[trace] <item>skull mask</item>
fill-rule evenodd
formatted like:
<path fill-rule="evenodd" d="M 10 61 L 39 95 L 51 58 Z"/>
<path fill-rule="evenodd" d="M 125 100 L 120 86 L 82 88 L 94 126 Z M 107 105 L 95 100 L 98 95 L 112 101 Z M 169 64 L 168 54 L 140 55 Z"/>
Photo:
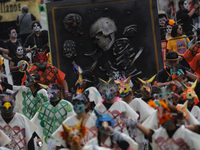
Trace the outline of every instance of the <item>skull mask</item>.
<path fill-rule="evenodd" d="M 76 46 L 76 45 L 74 41 L 70 40 L 66 40 L 64 43 L 63 48 L 63 54 L 65 58 L 71 58 L 75 56 L 76 56 L 76 48 L 75 50 Z"/>
<path fill-rule="evenodd" d="M 39 32 L 41 28 L 40 24 L 36 23 L 34 24 L 33 25 L 33 30 L 37 32 L 38 30 Z"/>
<path fill-rule="evenodd" d="M 185 0 L 183 6 L 185 9 L 189 10 L 190 7 L 187 0 Z"/>
<path fill-rule="evenodd" d="M 170 34 L 171 34 L 172 28 L 172 26 L 171 25 L 167 25 L 166 28 L 166 32 Z"/>
<path fill-rule="evenodd" d="M 23 55 L 23 47 L 22 46 L 18 46 L 16 50 L 16 54 L 19 55 Z"/>
<path fill-rule="evenodd" d="M 159 25 L 162 27 L 164 27 L 166 19 L 166 17 L 164 16 L 160 18 L 159 19 Z"/>
<path fill-rule="evenodd" d="M 91 27 L 90 32 L 90 37 L 94 39 L 94 43 L 95 43 L 104 51 L 106 51 L 110 49 L 110 48 L 113 44 L 115 39 L 115 35 L 114 35 L 117 30 L 117 28 L 114 22 L 114 21 L 109 18 L 105 17 L 101 17 L 103 18 L 99 18 Z"/>

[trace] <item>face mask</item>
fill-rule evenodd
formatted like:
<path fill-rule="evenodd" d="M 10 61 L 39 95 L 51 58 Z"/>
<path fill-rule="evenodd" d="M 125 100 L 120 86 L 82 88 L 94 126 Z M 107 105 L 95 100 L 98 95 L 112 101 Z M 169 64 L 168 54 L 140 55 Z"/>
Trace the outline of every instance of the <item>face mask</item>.
<path fill-rule="evenodd" d="M 164 17 L 160 18 L 159 19 L 159 25 L 163 27 L 165 24 L 166 18 Z"/>
<path fill-rule="evenodd" d="M 48 98 L 50 101 L 55 101 L 56 100 L 58 96 L 58 92 L 61 90 L 57 89 L 54 88 L 50 85 L 47 90 Z"/>
<path fill-rule="evenodd" d="M 47 62 L 41 63 L 36 62 L 36 66 L 41 69 L 42 69 L 46 68 Z"/>
<path fill-rule="evenodd" d="M 8 114 L 12 113 L 13 109 L 13 107 L 12 103 L 8 102 L 5 102 L 1 108 L 1 110 L 4 114 Z"/>
<path fill-rule="evenodd" d="M 15 29 L 13 29 L 12 31 L 11 29 L 11 34 L 9 35 L 13 38 L 17 38 L 17 33 Z"/>
<path fill-rule="evenodd" d="M 171 34 L 172 28 L 172 26 L 168 25 L 166 27 L 166 32 L 170 34 Z"/>
<path fill-rule="evenodd" d="M 33 30 L 36 31 L 40 31 L 40 28 L 41 30 L 39 23 L 38 25 L 37 23 L 33 25 Z"/>
<path fill-rule="evenodd" d="M 115 83 L 113 78 L 108 81 L 105 81 L 101 79 L 99 80 L 100 82 L 99 90 L 102 95 L 103 95 L 105 99 L 110 100 L 114 98 L 116 94 L 116 92 L 118 89 L 118 87 L 116 83 Z"/>
<path fill-rule="evenodd" d="M 85 109 L 85 104 L 79 101 L 74 101 L 73 103 L 74 109 L 74 111 L 78 114 L 84 111 Z"/>
<path fill-rule="evenodd" d="M 189 6 L 190 7 L 187 1 L 188 0 L 185 0 L 183 5 L 185 9 L 189 10 Z"/>
<path fill-rule="evenodd" d="M 19 46 L 16 51 L 17 55 L 23 55 L 23 48 L 20 46 Z"/>

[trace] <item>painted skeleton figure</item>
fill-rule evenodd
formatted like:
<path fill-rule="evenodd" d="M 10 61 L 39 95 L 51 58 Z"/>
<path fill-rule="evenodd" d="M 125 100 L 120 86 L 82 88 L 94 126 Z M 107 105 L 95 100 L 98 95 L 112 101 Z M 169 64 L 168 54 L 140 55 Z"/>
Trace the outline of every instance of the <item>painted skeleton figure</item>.
<path fill-rule="evenodd" d="M 74 41 L 70 40 L 66 40 L 63 45 L 63 56 L 66 58 L 74 58 L 72 57 L 76 56 L 76 45 Z"/>
<path fill-rule="evenodd" d="M 106 74 L 111 77 L 111 76 L 116 75 L 115 80 L 120 75 L 120 78 L 123 76 L 129 76 L 135 74 L 141 73 L 142 72 L 137 72 L 137 70 L 133 65 L 135 61 L 139 56 L 141 54 L 142 50 L 141 50 L 136 54 L 134 53 L 134 49 L 130 42 L 128 38 L 130 38 L 134 36 L 137 31 L 137 26 L 135 25 L 130 25 L 125 28 L 123 32 L 124 38 L 121 38 L 116 40 L 115 38 L 115 34 L 117 30 L 117 28 L 114 21 L 108 17 L 102 17 L 97 20 L 92 25 L 90 29 L 90 36 L 93 40 L 93 42 L 102 50 L 96 50 L 90 54 L 85 55 L 90 56 L 94 59 L 95 63 L 94 64 L 100 61 L 101 57 L 107 57 L 103 55 L 106 53 L 110 55 L 111 55 L 104 63 L 103 61 L 104 65 L 102 63 L 98 63 L 101 64 L 99 67 L 101 71 L 106 71 Z M 118 73 L 117 71 L 123 72 L 122 76 Z"/>

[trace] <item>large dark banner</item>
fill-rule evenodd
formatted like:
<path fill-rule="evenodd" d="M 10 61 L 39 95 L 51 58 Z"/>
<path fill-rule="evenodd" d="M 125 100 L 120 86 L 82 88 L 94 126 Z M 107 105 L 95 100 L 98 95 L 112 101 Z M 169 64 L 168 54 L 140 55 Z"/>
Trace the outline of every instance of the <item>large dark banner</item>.
<path fill-rule="evenodd" d="M 113 1 L 97 0 L 78 0 L 70 1 L 72 0 L 66 1 L 51 3 L 47 3 L 47 10 L 50 41 L 51 50 L 53 65 L 57 67 L 65 73 L 66 73 L 66 79 L 70 88 L 73 87 L 78 77 L 78 75 L 74 73 L 72 62 L 74 62 L 84 69 L 91 69 L 96 76 L 107 80 L 109 76 L 115 76 L 115 78 L 119 78 L 125 76 L 127 77 L 131 75 L 133 80 L 136 76 L 149 78 L 158 72 L 162 67 L 162 62 L 160 34 L 158 22 L 158 18 L 156 0 L 117 0 Z"/>

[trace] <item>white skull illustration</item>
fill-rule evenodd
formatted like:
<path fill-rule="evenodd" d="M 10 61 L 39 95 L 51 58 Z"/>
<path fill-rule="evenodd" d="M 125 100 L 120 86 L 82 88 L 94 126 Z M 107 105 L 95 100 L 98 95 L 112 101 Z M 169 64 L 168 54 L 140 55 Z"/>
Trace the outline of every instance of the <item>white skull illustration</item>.
<path fill-rule="evenodd" d="M 107 17 L 104 17 L 100 18 L 91 26 L 90 31 L 90 37 L 94 39 L 94 43 L 95 43 L 104 51 L 105 51 L 109 50 L 112 45 L 113 45 L 115 38 L 115 33 L 117 30 L 117 28 L 114 22 L 114 21 Z"/>

